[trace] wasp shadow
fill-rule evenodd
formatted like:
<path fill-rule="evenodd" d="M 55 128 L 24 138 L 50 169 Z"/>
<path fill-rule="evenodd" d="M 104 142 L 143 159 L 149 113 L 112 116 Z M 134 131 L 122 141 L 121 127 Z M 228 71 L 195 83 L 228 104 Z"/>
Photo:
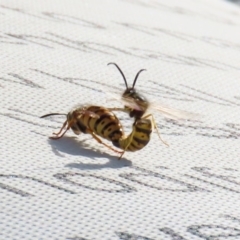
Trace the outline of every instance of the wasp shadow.
<path fill-rule="evenodd" d="M 81 169 L 82 170 L 87 169 L 91 170 L 105 168 L 120 168 L 128 166 L 132 166 L 132 162 L 124 158 L 120 160 L 118 160 L 118 156 L 117 152 L 114 156 L 107 153 L 108 152 L 103 152 L 99 151 L 99 149 L 93 147 L 92 145 L 88 144 L 88 140 L 89 141 L 93 139 L 80 139 L 76 137 L 73 137 L 65 136 L 58 140 L 55 140 L 49 139 L 49 144 L 51 145 L 52 149 L 52 150 L 57 156 L 61 157 L 65 157 L 64 153 L 71 155 L 80 156 L 84 156 L 91 159 L 92 160 L 96 160 L 96 161 L 101 158 L 106 158 L 109 160 L 108 162 L 103 164 L 99 163 L 88 163 L 90 164 L 84 163 L 70 163 L 66 165 L 65 166 L 65 167 Z M 98 145 L 101 146 L 108 151 L 106 147 L 100 144 Z"/>

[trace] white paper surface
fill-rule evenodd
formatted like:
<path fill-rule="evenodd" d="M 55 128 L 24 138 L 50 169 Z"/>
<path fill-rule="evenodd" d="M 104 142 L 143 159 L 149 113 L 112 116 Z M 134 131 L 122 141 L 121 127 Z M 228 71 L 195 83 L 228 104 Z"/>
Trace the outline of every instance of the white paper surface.
<path fill-rule="evenodd" d="M 240 239 L 240 163 L 239 159 L 240 115 L 240 7 L 226 1 L 214 0 L 181 1 L 107 0 L 100 1 L 94 0 L 82 1 L 72 0 L 24 1 L 2 0 L 0 7 L 0 56 L 1 60 L 0 89 L 0 120 L 1 124 L 0 147 L 0 239 L 100 239 L 123 240 L 131 239 L 158 240 Z M 39 119 L 42 115 L 53 112 L 67 113 L 74 105 L 88 103 L 109 107 L 122 105 L 107 100 L 107 92 L 122 92 L 125 87 L 122 77 L 114 66 L 106 66 L 110 62 L 117 62 L 131 84 L 138 70 L 142 68 L 148 69 L 138 77 L 137 89 L 149 99 L 177 108 L 204 115 L 199 121 L 173 122 L 153 112 L 163 138 L 170 144 L 169 148 L 163 145 L 154 131 L 151 141 L 143 150 L 133 153 L 126 153 L 121 161 L 117 161 L 117 155 L 100 145 L 89 135 L 76 136 L 70 130 L 62 140 L 52 141 L 47 138 L 62 126 L 65 117 Z M 131 133 L 132 120 L 126 114 L 116 113 L 123 125 L 126 133 Z"/>

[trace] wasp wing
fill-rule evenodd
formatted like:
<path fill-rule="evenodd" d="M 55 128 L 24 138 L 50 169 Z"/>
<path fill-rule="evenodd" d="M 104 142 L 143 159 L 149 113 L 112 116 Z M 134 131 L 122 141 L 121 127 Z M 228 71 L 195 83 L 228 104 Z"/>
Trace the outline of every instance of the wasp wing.
<path fill-rule="evenodd" d="M 171 107 L 161 103 L 152 102 L 148 102 L 148 106 L 146 110 L 146 104 L 147 103 L 143 103 L 140 101 L 136 101 L 135 99 L 126 97 L 122 97 L 121 100 L 124 104 L 134 109 L 139 110 L 145 110 L 146 112 L 150 112 L 153 113 L 157 111 L 165 117 L 175 120 L 195 120 L 200 118 L 202 116 L 199 114 L 197 114 L 182 110 Z"/>
<path fill-rule="evenodd" d="M 101 117 L 97 114 L 91 111 L 86 110 L 85 112 L 84 110 L 84 114 L 86 114 L 91 117 L 94 118 L 96 118 L 97 119 Z"/>
<path fill-rule="evenodd" d="M 122 105 L 127 106 L 134 109 L 139 110 L 143 110 L 143 105 L 142 107 L 141 102 L 139 102 L 132 98 L 126 97 L 122 97 L 116 94 L 112 93 L 109 93 L 107 94 L 109 98 L 107 100 L 119 102 Z"/>
<path fill-rule="evenodd" d="M 108 101 L 116 101 L 120 103 L 123 105 L 136 110 L 154 113 L 157 112 L 164 116 L 164 117 L 175 120 L 196 120 L 202 117 L 201 116 L 201 115 L 178 109 L 171 107 L 161 103 L 153 102 L 146 100 L 146 102 L 139 101 L 135 99 L 130 97 L 120 96 L 117 94 L 112 92 L 106 94 L 109 96 Z M 147 106 L 146 108 L 146 104 L 147 102 Z"/>
<path fill-rule="evenodd" d="M 88 115 L 88 116 L 93 118 L 97 118 L 101 117 L 99 115 L 95 113 L 90 110 L 87 109 L 90 107 L 95 105 L 89 104 L 85 103 L 87 104 L 78 104 L 73 107 L 75 108 L 72 108 L 71 112 L 75 112 L 74 113 L 77 119 L 79 119 L 84 115 Z"/>
<path fill-rule="evenodd" d="M 150 103 L 150 105 L 149 109 L 157 110 L 159 112 L 164 116 L 171 119 L 176 120 L 195 120 L 200 118 L 202 116 L 199 114 L 193 113 L 186 111 L 174 108 L 168 106 L 163 104 L 156 103 L 152 102 L 154 103 Z"/>

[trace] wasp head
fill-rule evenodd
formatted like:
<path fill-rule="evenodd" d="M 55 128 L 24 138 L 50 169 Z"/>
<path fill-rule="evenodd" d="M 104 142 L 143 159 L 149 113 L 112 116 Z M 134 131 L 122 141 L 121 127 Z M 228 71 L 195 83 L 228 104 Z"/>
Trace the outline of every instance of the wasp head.
<path fill-rule="evenodd" d="M 126 89 L 123 93 L 122 95 L 122 99 L 126 102 L 130 104 L 128 106 L 124 105 L 125 109 L 129 110 L 130 117 L 139 118 L 137 119 L 141 118 L 146 111 L 149 105 L 149 104 L 145 97 L 144 97 L 135 90 L 137 89 L 134 88 L 139 75 L 141 72 L 146 70 L 147 69 L 142 69 L 137 73 L 133 82 L 132 87 L 128 87 L 128 84 L 125 76 L 122 71 L 116 63 L 109 63 L 108 65 L 112 64 L 116 66 L 123 78 L 125 83 Z"/>

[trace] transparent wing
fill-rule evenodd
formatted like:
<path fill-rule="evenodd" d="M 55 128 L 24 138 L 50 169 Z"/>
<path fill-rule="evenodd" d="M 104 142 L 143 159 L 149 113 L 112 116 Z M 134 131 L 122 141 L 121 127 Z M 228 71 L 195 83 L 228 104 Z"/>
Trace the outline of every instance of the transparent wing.
<path fill-rule="evenodd" d="M 166 105 L 161 104 L 157 103 L 150 103 L 150 108 L 154 110 L 156 110 L 164 116 L 171 119 L 178 120 L 196 120 L 202 117 L 201 116 L 201 115 L 178 109 L 173 108 Z"/>
<path fill-rule="evenodd" d="M 120 97 L 117 95 L 111 93 L 111 100 L 119 102 L 123 105 L 138 110 L 146 111 L 147 112 L 151 112 L 153 115 L 156 111 L 157 112 L 163 115 L 164 117 L 175 120 L 196 120 L 202 117 L 201 116 L 201 115 L 178 109 L 171 107 L 161 103 L 151 102 L 147 102 L 150 104 L 149 105 L 146 110 L 146 105 L 139 102 L 132 98 L 124 97 Z"/>
<path fill-rule="evenodd" d="M 125 106 L 125 105 L 131 108 L 138 110 L 143 110 L 143 108 L 140 103 L 138 104 L 134 99 L 130 98 L 122 97 L 117 94 L 113 93 L 107 93 L 107 97 L 108 95 L 107 101 L 115 101 Z"/>
<path fill-rule="evenodd" d="M 100 118 L 100 116 L 99 115 L 95 113 L 90 110 L 86 109 L 87 106 L 87 108 L 95 105 L 89 104 L 79 104 L 77 105 L 73 108 L 71 112 L 75 111 L 77 115 L 77 119 L 79 119 L 84 115 L 88 115 L 89 117 L 96 118 Z"/>
<path fill-rule="evenodd" d="M 86 110 L 85 112 L 84 110 L 84 114 L 86 114 L 93 118 L 96 118 L 97 119 L 101 117 L 97 114 L 91 111 Z"/>

